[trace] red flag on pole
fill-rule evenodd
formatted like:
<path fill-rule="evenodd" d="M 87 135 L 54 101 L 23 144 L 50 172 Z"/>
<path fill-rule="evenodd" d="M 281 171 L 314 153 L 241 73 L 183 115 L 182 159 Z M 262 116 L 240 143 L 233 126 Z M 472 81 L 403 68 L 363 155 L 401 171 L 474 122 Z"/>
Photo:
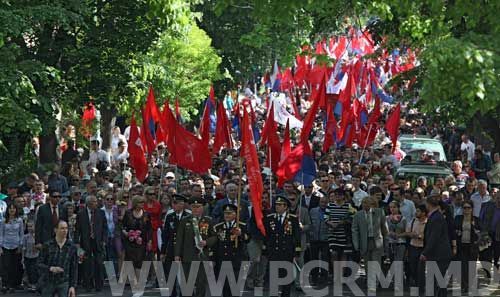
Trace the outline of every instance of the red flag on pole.
<path fill-rule="evenodd" d="M 323 152 L 327 152 L 334 143 L 334 135 L 338 134 L 336 130 L 337 130 L 337 123 L 333 113 L 333 108 L 334 107 L 329 104 L 327 106 L 327 119 L 325 137 L 322 150 Z"/>
<path fill-rule="evenodd" d="M 171 154 L 169 162 L 173 164 L 177 164 L 178 166 L 192 171 L 196 173 L 206 173 L 211 167 L 211 158 L 208 146 L 200 139 L 188 131 L 178 123 L 172 115 L 168 115 L 168 121 L 169 131 L 167 143 L 168 149 Z"/>
<path fill-rule="evenodd" d="M 263 185 L 259 162 L 257 155 L 256 146 L 253 136 L 252 126 L 249 117 L 248 113 L 245 108 L 244 111 L 242 126 L 242 138 L 241 157 L 246 161 L 246 173 L 249 186 L 253 212 L 257 226 L 263 235 L 266 235 L 265 228 L 263 224 L 262 201 Z"/>
<path fill-rule="evenodd" d="M 82 118 L 82 130 L 85 137 L 90 137 L 92 134 L 91 128 L 90 130 L 91 123 L 95 118 L 96 117 L 95 113 L 96 111 L 94 106 L 92 102 L 89 102 L 85 104 L 83 113 Z"/>
<path fill-rule="evenodd" d="M 134 116 L 132 116 L 130 127 L 130 135 L 128 143 L 128 148 L 130 163 L 131 167 L 134 168 L 136 177 L 140 182 L 144 181 L 148 173 L 148 167 L 146 159 L 144 153 L 136 121 Z"/>
<path fill-rule="evenodd" d="M 233 146 L 230 129 L 229 122 L 225 109 L 222 103 L 217 104 L 216 114 L 217 118 L 216 123 L 216 127 L 213 148 L 212 153 L 218 153 L 221 147 L 225 145 L 230 148 L 234 147 Z"/>
<path fill-rule="evenodd" d="M 208 100 L 205 104 L 202 121 L 201 120 L 200 127 L 200 137 L 208 147 L 210 136 L 210 109 Z"/>
<path fill-rule="evenodd" d="M 401 108 L 399 102 L 388 117 L 385 126 L 385 128 L 392 142 L 393 148 L 392 146 L 393 151 L 394 151 L 396 147 L 396 143 L 399 135 L 400 117 L 400 110 Z"/>

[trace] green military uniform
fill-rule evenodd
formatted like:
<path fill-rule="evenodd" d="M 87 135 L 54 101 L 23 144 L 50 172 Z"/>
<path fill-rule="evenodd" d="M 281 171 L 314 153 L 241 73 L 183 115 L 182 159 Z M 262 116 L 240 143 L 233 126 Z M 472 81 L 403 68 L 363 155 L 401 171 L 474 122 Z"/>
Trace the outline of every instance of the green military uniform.
<path fill-rule="evenodd" d="M 180 257 L 183 265 L 185 275 L 189 277 L 189 272 L 192 262 L 197 261 L 209 261 L 212 255 L 211 248 L 217 243 L 217 237 L 214 231 L 211 217 L 205 216 L 198 218 L 191 216 L 182 220 L 177 231 L 177 241 L 174 249 L 175 257 Z M 200 263 L 200 266 L 196 280 L 194 296 L 204 297 L 207 284 L 206 273 L 203 267 L 203 263 Z M 206 246 L 200 250 L 196 245 L 195 237 L 196 233 L 194 228 L 198 227 L 200 238 L 206 242 Z M 204 204 L 203 198 L 195 201 L 191 201 L 191 204 Z"/>

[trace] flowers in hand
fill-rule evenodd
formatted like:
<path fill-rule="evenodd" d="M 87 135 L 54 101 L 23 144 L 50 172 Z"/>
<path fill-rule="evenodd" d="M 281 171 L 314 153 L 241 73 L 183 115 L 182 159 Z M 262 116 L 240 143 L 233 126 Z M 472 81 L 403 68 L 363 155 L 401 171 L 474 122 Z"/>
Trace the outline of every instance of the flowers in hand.
<path fill-rule="evenodd" d="M 134 242 L 138 244 L 139 245 L 143 244 L 142 243 L 141 231 L 139 230 L 130 230 L 127 235 L 130 242 Z"/>

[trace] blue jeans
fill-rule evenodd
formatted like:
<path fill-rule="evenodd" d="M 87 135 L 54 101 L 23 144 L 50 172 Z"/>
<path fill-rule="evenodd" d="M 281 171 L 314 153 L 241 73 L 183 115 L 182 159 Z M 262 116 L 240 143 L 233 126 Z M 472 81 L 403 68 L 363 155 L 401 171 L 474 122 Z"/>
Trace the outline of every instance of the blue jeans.
<path fill-rule="evenodd" d="M 54 296 L 55 293 L 56 295 L 56 292 L 59 297 L 67 297 L 68 295 L 69 285 L 67 282 L 63 282 L 65 283 L 57 284 L 47 283 L 43 286 L 41 294 L 42 297 L 50 297 Z"/>

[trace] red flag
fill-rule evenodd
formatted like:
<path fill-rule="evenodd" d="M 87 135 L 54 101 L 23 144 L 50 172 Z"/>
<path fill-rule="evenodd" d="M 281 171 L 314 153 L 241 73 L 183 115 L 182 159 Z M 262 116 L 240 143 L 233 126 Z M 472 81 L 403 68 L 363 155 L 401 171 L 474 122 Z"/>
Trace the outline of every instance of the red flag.
<path fill-rule="evenodd" d="M 152 86 L 150 86 L 147 100 L 146 105 L 146 109 L 149 114 L 151 118 L 155 123 L 159 122 L 160 118 L 160 113 L 155 100 L 154 91 Z"/>
<path fill-rule="evenodd" d="M 375 103 L 374 107 L 370 113 L 368 121 L 368 125 L 371 124 L 377 123 L 379 120 L 381 116 L 380 105 L 381 104 L 379 96 L 375 98 Z"/>
<path fill-rule="evenodd" d="M 158 144 L 160 142 L 167 142 L 168 134 L 168 123 L 169 123 L 168 119 L 169 113 L 171 114 L 170 108 L 169 106 L 168 99 L 166 99 L 164 104 L 163 109 L 160 115 L 159 125 L 159 129 L 157 129 L 157 133 L 156 135 Z"/>
<path fill-rule="evenodd" d="M 128 143 L 128 148 L 130 163 L 131 167 L 134 168 L 136 177 L 140 182 L 144 181 L 148 173 L 148 167 L 147 163 L 142 146 L 141 140 L 139 136 L 139 131 L 134 116 L 132 116 L 130 127 L 130 135 Z"/>
<path fill-rule="evenodd" d="M 210 100 L 214 107 L 216 104 L 215 92 L 212 84 L 210 87 L 209 96 L 209 98 Z"/>
<path fill-rule="evenodd" d="M 140 136 L 144 146 L 146 150 L 150 156 L 155 149 L 156 145 L 155 139 L 153 138 L 155 134 L 155 125 L 146 109 L 143 108 L 141 111 L 142 111 L 142 117 L 141 134 Z"/>
<path fill-rule="evenodd" d="M 216 123 L 216 127 L 213 148 L 211 153 L 219 153 L 221 147 L 225 145 L 230 148 L 234 147 L 233 146 L 230 129 L 229 122 L 225 109 L 222 103 L 217 104 L 216 114 L 217 118 Z"/>
<path fill-rule="evenodd" d="M 201 139 L 204 141 L 205 145 L 207 145 L 208 146 L 210 138 L 210 109 L 208 100 L 205 104 L 202 120 L 200 123 L 200 128 L 199 130 Z"/>
<path fill-rule="evenodd" d="M 95 108 L 92 102 L 89 102 L 85 104 L 83 113 L 82 118 L 82 130 L 85 137 L 90 137 L 92 134 L 91 128 L 90 130 L 91 123 L 95 118 Z"/>
<path fill-rule="evenodd" d="M 263 224 L 262 201 L 263 185 L 257 153 L 256 146 L 253 136 L 252 125 L 249 118 L 248 112 L 244 108 L 244 112 L 242 124 L 242 137 L 241 156 L 245 161 L 246 169 L 246 173 L 248 181 L 252 203 L 252 207 L 258 229 L 260 230 L 263 235 L 266 235 L 265 228 Z"/>
<path fill-rule="evenodd" d="M 305 151 L 305 145 L 309 145 L 301 142 L 289 153 L 285 159 L 280 162 L 278 170 L 276 174 L 278 177 L 278 187 L 282 187 L 285 181 L 293 179 L 298 171 L 302 168 L 302 161 Z"/>
<path fill-rule="evenodd" d="M 340 127 L 338 138 L 339 140 L 344 139 L 345 133 L 349 131 L 347 131 L 350 124 L 353 124 L 354 120 L 354 116 L 352 110 L 351 104 L 347 104 L 347 105 L 342 104 L 342 111 Z M 354 125 L 351 125 L 351 132 L 353 128 L 354 130 Z"/>
<path fill-rule="evenodd" d="M 269 136 L 272 130 L 277 130 L 277 125 L 274 119 L 274 105 L 272 102 L 268 115 L 261 132 L 260 144 L 263 145 L 268 142 L 267 141 Z"/>
<path fill-rule="evenodd" d="M 308 142 L 309 134 L 312 129 L 315 118 L 318 111 L 319 106 L 321 98 L 318 98 L 322 96 L 318 96 L 314 98 L 313 99 L 313 103 L 311 107 L 306 115 L 300 137 L 301 137 L 301 142 L 306 143 Z M 323 88 L 324 89 L 324 82 L 321 84 Z M 326 93 L 326 90 L 323 90 L 323 95 L 325 91 Z"/>
<path fill-rule="evenodd" d="M 401 108 L 399 102 L 388 117 L 385 126 L 385 128 L 392 142 L 393 146 L 393 152 L 395 149 L 397 140 L 399 135 L 400 117 L 400 110 Z"/>
<path fill-rule="evenodd" d="M 281 91 L 289 90 L 293 88 L 294 84 L 294 81 L 291 69 L 289 66 L 282 75 L 281 80 L 280 87 Z"/>
<path fill-rule="evenodd" d="M 290 137 L 289 120 L 287 120 L 287 122 L 284 133 L 283 143 L 280 156 L 280 162 L 284 160 L 290 154 L 291 150 L 291 141 Z"/>
<path fill-rule="evenodd" d="M 323 152 L 327 152 L 329 149 L 334 143 L 334 134 L 337 134 L 337 123 L 333 113 L 333 108 L 334 107 L 329 104 L 328 103 L 327 110 L 327 119 L 325 139 L 323 145 Z"/>
<path fill-rule="evenodd" d="M 169 151 L 171 155 L 169 160 L 171 164 L 176 164 L 180 167 L 193 171 L 193 172 L 202 174 L 207 172 L 211 167 L 211 158 L 208 146 L 200 139 L 188 131 L 177 122 L 173 116 L 168 116 L 169 120 L 168 125 L 170 129 L 167 144 Z"/>
<path fill-rule="evenodd" d="M 141 139 L 144 140 L 147 148 L 147 151 L 150 155 L 155 150 L 156 146 L 156 125 L 160 120 L 160 113 L 158 109 L 154 95 L 154 91 L 152 86 L 150 86 L 146 104 L 142 111 L 142 117 L 143 121 L 142 126 L 143 129 L 141 135 Z"/>

